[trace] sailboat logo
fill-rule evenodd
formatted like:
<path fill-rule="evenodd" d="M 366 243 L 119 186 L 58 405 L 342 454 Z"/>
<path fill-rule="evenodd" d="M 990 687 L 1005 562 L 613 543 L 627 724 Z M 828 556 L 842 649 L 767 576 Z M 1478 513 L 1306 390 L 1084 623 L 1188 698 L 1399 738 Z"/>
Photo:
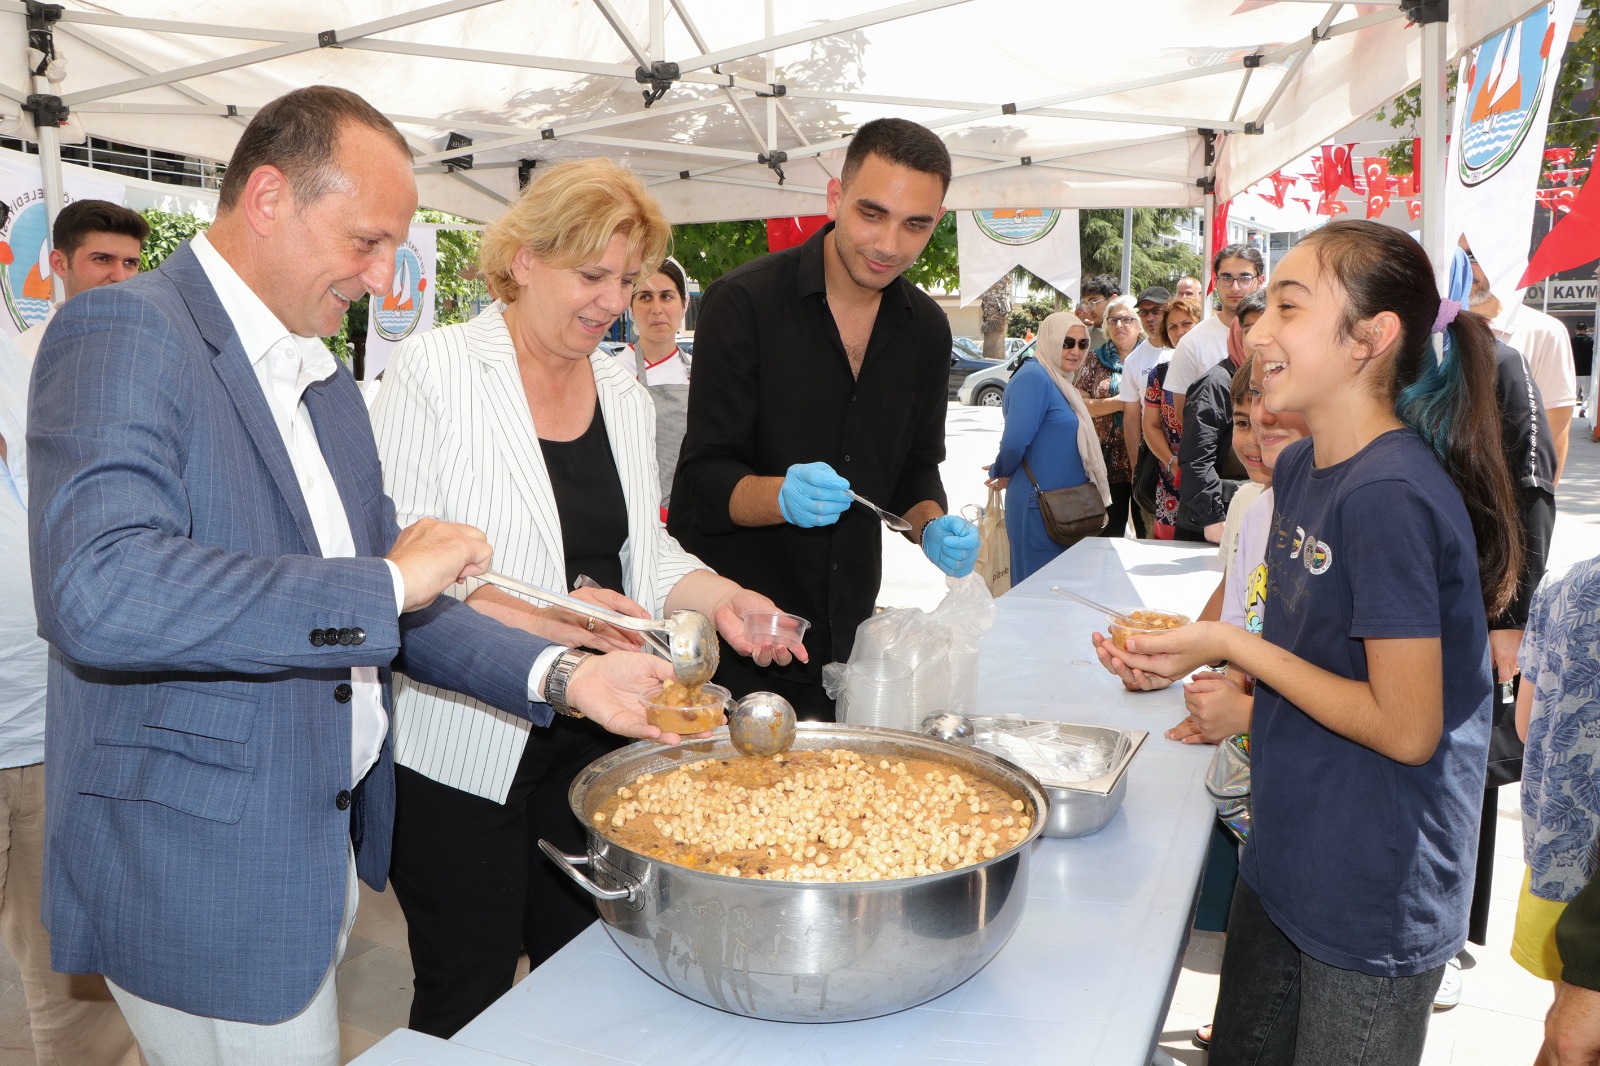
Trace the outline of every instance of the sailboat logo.
<path fill-rule="evenodd" d="M 1468 186 L 1480 184 L 1499 172 L 1516 154 L 1534 123 L 1543 93 L 1555 32 L 1554 3 L 1546 4 L 1476 48 L 1464 79 L 1465 91 L 1458 94 L 1457 105 L 1460 127 L 1458 168 L 1461 181 Z"/>
<path fill-rule="evenodd" d="M 1061 211 L 1053 209 L 1028 208 L 1024 209 L 999 209 L 974 211 L 974 218 L 980 230 L 990 239 L 1005 245 L 1025 245 L 1042 239 L 1050 233 L 1059 219 Z"/>
<path fill-rule="evenodd" d="M 408 243 L 397 247 L 395 271 L 390 291 L 381 297 L 374 296 L 373 321 L 380 336 L 387 341 L 398 341 L 409 335 L 416 327 L 420 319 L 426 291 L 429 283 L 416 250 Z"/>
<path fill-rule="evenodd" d="M 28 205 L 13 215 L 8 229 L 0 234 L 0 290 L 6 310 L 18 333 L 46 319 L 53 301 L 53 285 L 48 257 L 50 252 L 47 212 L 43 200 Z"/>

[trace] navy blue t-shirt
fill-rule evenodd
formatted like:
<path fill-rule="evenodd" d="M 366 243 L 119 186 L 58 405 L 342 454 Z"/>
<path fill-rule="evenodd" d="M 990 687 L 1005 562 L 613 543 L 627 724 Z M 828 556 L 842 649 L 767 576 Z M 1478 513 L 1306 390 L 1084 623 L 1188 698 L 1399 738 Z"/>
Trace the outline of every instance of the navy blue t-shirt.
<path fill-rule="evenodd" d="M 1364 638 L 1440 637 L 1443 660 L 1443 737 L 1433 757 L 1423 766 L 1406 766 L 1330 731 L 1263 683 L 1256 690 L 1252 726 L 1252 831 L 1241 862 L 1241 874 L 1259 894 L 1271 919 L 1302 952 L 1330 965 L 1378 976 L 1411 976 L 1441 965 L 1465 944 L 1491 715 L 1491 673 L 1474 534 L 1460 494 L 1429 447 L 1409 428 L 1386 432 L 1346 462 L 1315 469 L 1312 440 L 1297 442 L 1284 451 L 1274 472 L 1275 513 L 1267 550 L 1269 594 L 1263 637 L 1313 664 L 1350 679 L 1368 679 Z"/>

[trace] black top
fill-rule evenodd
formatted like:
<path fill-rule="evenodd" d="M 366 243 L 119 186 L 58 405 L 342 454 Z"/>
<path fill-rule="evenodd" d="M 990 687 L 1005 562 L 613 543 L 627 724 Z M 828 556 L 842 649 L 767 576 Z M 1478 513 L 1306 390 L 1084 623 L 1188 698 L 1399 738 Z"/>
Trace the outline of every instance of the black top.
<path fill-rule="evenodd" d="M 579 574 L 585 574 L 610 590 L 623 592 L 621 553 L 629 534 L 626 501 L 609 442 L 603 415 L 596 400 L 590 425 L 579 437 L 570 441 L 539 440 L 555 500 L 564 549 L 567 587 L 571 589 Z"/>
<path fill-rule="evenodd" d="M 1553 524 L 1549 512 L 1553 513 L 1555 462 L 1553 443 L 1543 402 L 1537 386 L 1529 374 L 1525 359 L 1515 349 L 1496 341 L 1496 397 L 1500 412 L 1504 452 L 1518 499 L 1524 554 L 1517 595 L 1504 614 L 1491 622 L 1491 629 L 1523 629 L 1534 593 L 1544 574 Z"/>
<path fill-rule="evenodd" d="M 1594 346 L 1594 339 L 1592 334 L 1574 334 L 1572 338 L 1572 347 L 1574 355 L 1574 363 L 1577 375 L 1580 379 L 1588 376 L 1592 373 Z"/>
<path fill-rule="evenodd" d="M 1183 406 L 1183 426 L 1178 452 L 1178 462 L 1180 470 L 1178 525 L 1202 534 L 1205 527 L 1226 520 L 1228 503 L 1247 474 L 1232 450 L 1232 410 L 1231 391 L 1234 368 L 1232 361 L 1227 357 L 1208 370 L 1189 387 Z"/>
<path fill-rule="evenodd" d="M 947 503 L 938 468 L 943 457 L 950 333 L 947 316 L 931 299 L 902 278 L 885 287 L 860 374 L 856 380 L 825 297 L 823 249 L 831 224 L 802 245 L 741 265 L 707 288 L 698 318 L 687 422 L 667 526 L 683 547 L 732 580 L 770 596 L 781 609 L 802 615 L 813 623 L 805 642 L 812 662 L 771 671 L 786 678 L 818 684 L 822 664 L 848 658 L 857 626 L 873 612 L 881 577 L 881 537 L 878 519 L 863 507 L 850 507 L 834 525 L 807 530 L 786 524 L 757 528 L 734 527 L 728 512 L 732 490 L 745 475 L 782 476 L 794 463 L 827 462 L 860 494 L 899 515 L 923 500 Z"/>

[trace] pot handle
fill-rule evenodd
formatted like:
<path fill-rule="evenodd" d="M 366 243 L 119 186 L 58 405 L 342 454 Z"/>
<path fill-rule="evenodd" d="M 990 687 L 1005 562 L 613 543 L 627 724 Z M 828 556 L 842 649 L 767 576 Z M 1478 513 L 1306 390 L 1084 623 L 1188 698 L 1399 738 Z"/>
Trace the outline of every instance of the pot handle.
<path fill-rule="evenodd" d="M 586 874 L 578 870 L 577 866 L 590 866 L 591 858 L 588 854 L 568 855 L 546 839 L 539 839 L 538 846 L 553 863 L 582 889 L 597 900 L 614 901 L 624 901 L 635 905 L 636 885 L 625 888 L 606 888 L 597 883 Z"/>

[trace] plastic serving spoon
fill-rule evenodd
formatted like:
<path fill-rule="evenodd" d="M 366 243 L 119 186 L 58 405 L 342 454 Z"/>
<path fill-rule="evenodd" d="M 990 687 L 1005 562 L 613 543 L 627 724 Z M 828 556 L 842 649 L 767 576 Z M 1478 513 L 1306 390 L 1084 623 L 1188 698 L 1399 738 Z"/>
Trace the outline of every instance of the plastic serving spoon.
<path fill-rule="evenodd" d="M 912 526 L 903 518 L 879 507 L 871 501 L 847 489 L 846 494 L 854 501 L 875 512 L 884 523 L 891 531 L 903 533 L 911 531 Z"/>
<path fill-rule="evenodd" d="M 1098 602 L 1062 587 L 1053 585 L 1049 587 L 1052 593 L 1062 596 L 1094 609 L 1111 617 L 1127 621 L 1128 617 L 1126 612 L 1110 608 Z"/>

